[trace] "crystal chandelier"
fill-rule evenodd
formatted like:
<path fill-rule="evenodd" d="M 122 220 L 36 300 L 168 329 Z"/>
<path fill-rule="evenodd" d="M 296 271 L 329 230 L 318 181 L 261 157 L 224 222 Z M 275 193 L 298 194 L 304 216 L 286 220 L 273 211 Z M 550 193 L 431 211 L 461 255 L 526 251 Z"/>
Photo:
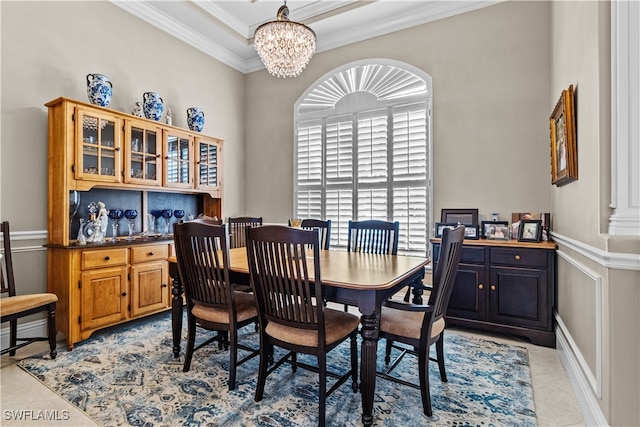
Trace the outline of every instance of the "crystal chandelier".
<path fill-rule="evenodd" d="M 270 73 L 277 77 L 295 77 L 299 75 L 308 63 L 315 51 L 316 45 L 316 36 L 313 30 L 303 24 L 288 20 L 289 10 L 285 3 L 278 11 L 276 20 L 260 25 L 256 30 L 254 36 L 254 45 L 261 59 Z"/>

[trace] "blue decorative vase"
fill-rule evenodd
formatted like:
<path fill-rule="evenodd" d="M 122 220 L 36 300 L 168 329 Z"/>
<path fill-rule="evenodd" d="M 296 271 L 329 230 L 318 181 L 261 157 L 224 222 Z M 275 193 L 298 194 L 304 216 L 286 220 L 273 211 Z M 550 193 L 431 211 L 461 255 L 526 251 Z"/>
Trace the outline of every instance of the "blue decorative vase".
<path fill-rule="evenodd" d="M 195 107 L 191 107 L 187 109 L 187 123 L 190 130 L 200 132 L 202 131 L 204 124 L 204 112 L 199 108 Z"/>
<path fill-rule="evenodd" d="M 163 111 L 163 100 L 161 96 L 157 93 L 153 92 L 145 92 L 143 95 L 143 108 L 144 114 L 147 119 L 151 119 L 157 121 L 161 119 Z"/>
<path fill-rule="evenodd" d="M 112 97 L 112 85 L 107 76 L 99 74 L 89 74 L 86 76 L 87 82 L 87 92 L 89 100 L 92 104 L 104 107 L 108 106 Z"/>

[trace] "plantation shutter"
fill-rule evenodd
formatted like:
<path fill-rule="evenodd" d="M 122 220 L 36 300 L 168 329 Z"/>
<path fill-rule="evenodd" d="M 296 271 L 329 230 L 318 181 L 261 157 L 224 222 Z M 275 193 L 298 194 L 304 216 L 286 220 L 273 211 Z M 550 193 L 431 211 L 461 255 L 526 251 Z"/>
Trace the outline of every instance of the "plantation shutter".
<path fill-rule="evenodd" d="M 297 103 L 294 205 L 294 217 L 330 219 L 332 223 L 331 248 L 346 248 L 348 221 L 373 219 L 400 222 L 399 253 L 423 255 L 428 254 L 430 183 L 429 160 L 430 116 L 430 83 L 409 71 L 385 65 L 362 65 L 341 71 L 321 82 Z"/>
<path fill-rule="evenodd" d="M 415 252 L 426 253 L 428 245 L 428 228 L 426 212 L 428 208 L 427 139 L 428 134 L 427 123 L 427 103 L 417 103 L 405 106 L 395 107 L 392 112 L 393 122 L 393 178 L 394 182 L 393 219 L 400 222 L 399 252 Z"/>

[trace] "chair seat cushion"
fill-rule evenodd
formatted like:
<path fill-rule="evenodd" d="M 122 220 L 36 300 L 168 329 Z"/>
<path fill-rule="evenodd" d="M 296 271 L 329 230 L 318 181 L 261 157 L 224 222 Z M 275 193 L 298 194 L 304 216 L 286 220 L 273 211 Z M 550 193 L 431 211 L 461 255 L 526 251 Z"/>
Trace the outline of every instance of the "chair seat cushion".
<path fill-rule="evenodd" d="M 0 310 L 1 316 L 7 316 L 11 315 L 32 309 L 44 306 L 53 302 L 58 302 L 58 297 L 52 293 L 41 293 L 39 294 L 34 294 L 14 296 L 0 299 Z"/>
<path fill-rule="evenodd" d="M 242 322 L 246 320 L 257 316 L 257 310 L 253 293 L 249 293 L 236 291 L 234 293 L 234 297 L 236 308 L 237 322 Z M 210 322 L 227 324 L 230 322 L 228 309 L 222 309 L 200 305 L 196 303 L 192 310 L 192 314 L 197 318 Z"/>
<path fill-rule="evenodd" d="M 381 314 L 380 331 L 399 336 L 415 339 L 419 339 L 421 331 L 422 324 L 424 317 L 424 312 L 415 312 L 395 309 L 383 306 Z M 436 337 L 445 329 L 445 322 L 444 318 L 440 318 L 433 323 L 431 333 L 431 339 Z"/>
<path fill-rule="evenodd" d="M 332 344 L 343 339 L 354 331 L 359 326 L 359 317 L 353 314 L 337 310 L 326 308 L 324 312 L 325 323 L 326 345 Z M 266 327 L 265 332 L 269 335 L 276 339 L 293 344 L 310 347 L 318 347 L 318 331 L 303 329 L 284 325 L 273 322 L 269 322 Z"/>

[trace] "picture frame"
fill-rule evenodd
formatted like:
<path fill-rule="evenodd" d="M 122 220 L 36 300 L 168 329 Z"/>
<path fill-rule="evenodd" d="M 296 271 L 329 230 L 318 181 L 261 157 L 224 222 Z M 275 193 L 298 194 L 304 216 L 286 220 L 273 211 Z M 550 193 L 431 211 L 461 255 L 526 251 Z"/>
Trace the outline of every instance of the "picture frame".
<path fill-rule="evenodd" d="M 478 209 L 441 209 L 441 223 L 459 223 L 465 225 L 478 225 Z"/>
<path fill-rule="evenodd" d="M 539 219 L 542 223 L 542 234 L 541 241 L 547 241 L 551 240 L 550 232 L 551 232 L 551 213 L 523 212 L 517 212 L 512 214 L 511 221 L 511 235 L 513 239 L 517 239 L 519 234 L 519 229 L 522 220 L 535 220 Z"/>
<path fill-rule="evenodd" d="M 509 227 L 507 221 L 482 221 L 482 225 L 481 229 L 482 233 L 482 237 L 489 240 L 509 240 Z"/>
<path fill-rule="evenodd" d="M 557 186 L 561 186 L 578 179 L 577 158 L 576 123 L 573 84 L 569 88 L 563 91 L 550 117 L 551 172 L 552 184 Z"/>
<path fill-rule="evenodd" d="M 540 242 L 542 235 L 542 220 L 521 220 L 521 224 L 519 228 L 518 237 L 518 241 L 529 242 Z"/>
<path fill-rule="evenodd" d="M 479 226 L 477 225 L 465 225 L 465 234 L 464 239 L 476 240 L 480 238 Z"/>
<path fill-rule="evenodd" d="M 434 234 L 436 238 L 441 238 L 443 230 L 448 228 L 449 229 L 453 229 L 459 224 L 457 223 L 453 223 L 437 222 L 435 225 L 435 232 Z"/>

